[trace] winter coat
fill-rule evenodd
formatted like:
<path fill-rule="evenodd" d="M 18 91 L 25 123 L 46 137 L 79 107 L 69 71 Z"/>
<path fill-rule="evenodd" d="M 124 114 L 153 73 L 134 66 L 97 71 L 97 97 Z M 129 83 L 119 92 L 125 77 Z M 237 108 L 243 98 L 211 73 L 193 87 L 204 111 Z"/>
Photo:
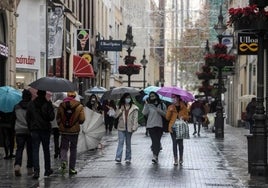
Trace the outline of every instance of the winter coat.
<path fill-rule="evenodd" d="M 27 108 L 26 117 L 27 124 L 30 131 L 38 130 L 45 131 L 50 131 L 51 129 L 51 122 L 55 117 L 54 109 L 51 101 L 46 101 L 48 100 L 44 97 L 39 97 L 38 95 L 38 97 L 34 99 L 35 100 L 29 102 L 29 104 Z"/>
<path fill-rule="evenodd" d="M 181 118 L 185 121 L 188 121 L 189 119 L 189 115 L 187 107 L 183 101 L 180 101 L 179 105 L 180 107 L 179 113 L 177 110 L 175 104 L 171 104 L 168 108 L 166 116 L 166 119 L 169 120 L 169 129 L 168 127 L 169 132 L 172 132 L 172 127 L 174 124 L 177 118 Z"/>
<path fill-rule="evenodd" d="M 126 131 L 126 122 L 127 124 L 127 131 L 129 132 L 133 132 L 137 130 L 138 128 L 138 107 L 134 104 L 132 104 L 130 109 L 129 110 L 127 119 L 127 123 L 126 121 L 125 114 L 125 110 L 119 109 L 116 111 L 116 117 L 119 117 L 118 124 L 117 130 L 118 129 L 120 131 Z"/>
<path fill-rule="evenodd" d="M 15 130 L 16 134 L 30 134 L 30 132 L 28 128 L 28 123 L 27 125 L 26 117 L 27 107 L 30 101 L 25 101 L 21 100 L 14 108 L 15 118 Z"/>
<path fill-rule="evenodd" d="M 83 124 L 85 120 L 85 116 L 84 109 L 83 105 L 78 101 L 74 100 L 76 99 L 70 99 L 66 99 L 60 105 L 57 112 L 57 117 L 56 117 L 58 125 L 59 125 L 59 130 L 61 134 L 79 134 L 80 130 L 80 124 Z M 72 127 L 68 128 L 67 129 L 64 125 L 64 116 L 65 116 L 64 112 L 64 108 L 66 108 L 66 102 L 70 100 L 70 104 L 71 108 L 75 108 L 75 110 L 73 114 L 74 118 L 73 120 L 74 124 Z"/>
<path fill-rule="evenodd" d="M 156 107 L 154 104 L 145 104 L 144 107 L 143 112 L 142 110 L 143 115 L 147 117 L 147 121 L 146 126 L 147 128 L 160 127 L 162 128 L 163 127 L 162 122 L 162 116 L 164 116 L 165 118 L 166 112 L 166 106 L 163 102 L 162 104 L 158 104 Z"/>

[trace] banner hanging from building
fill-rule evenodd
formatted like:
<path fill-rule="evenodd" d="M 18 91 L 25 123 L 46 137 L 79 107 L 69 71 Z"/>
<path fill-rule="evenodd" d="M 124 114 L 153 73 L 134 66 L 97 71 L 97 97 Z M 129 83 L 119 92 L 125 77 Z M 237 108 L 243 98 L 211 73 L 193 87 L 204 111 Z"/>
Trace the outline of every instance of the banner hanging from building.
<path fill-rule="evenodd" d="M 238 33 L 238 55 L 257 55 L 258 51 L 258 36 L 254 33 Z"/>
<path fill-rule="evenodd" d="M 76 48 L 78 53 L 89 52 L 90 52 L 90 36 L 89 38 L 90 30 L 88 29 L 77 29 L 77 34 L 76 36 L 77 40 L 76 44 L 77 48 Z"/>
<path fill-rule="evenodd" d="M 51 9 L 49 13 L 48 14 L 48 21 L 47 25 L 48 29 L 48 59 L 61 58 L 62 56 L 63 35 L 63 7 L 56 7 L 52 9 Z"/>

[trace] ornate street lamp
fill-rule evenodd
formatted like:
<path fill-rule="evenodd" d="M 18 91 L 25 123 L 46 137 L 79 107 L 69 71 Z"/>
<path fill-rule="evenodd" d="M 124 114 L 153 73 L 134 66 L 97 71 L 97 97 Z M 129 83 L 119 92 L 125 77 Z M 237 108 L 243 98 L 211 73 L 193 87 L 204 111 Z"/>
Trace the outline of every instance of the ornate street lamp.
<path fill-rule="evenodd" d="M 134 74 L 139 74 L 140 66 L 141 65 L 135 65 L 134 63 L 136 59 L 136 57 L 135 56 L 131 56 L 131 53 L 133 49 L 136 45 L 137 44 L 133 41 L 132 28 L 129 24 L 127 27 L 127 29 L 126 38 L 124 42 L 123 40 L 123 47 L 126 48 L 127 48 L 128 55 L 126 56 L 125 56 L 124 60 L 126 65 L 125 66 L 123 65 L 119 66 L 119 73 L 122 74 L 126 74 L 128 77 L 128 87 L 130 87 L 131 79 L 131 75 Z"/>
<path fill-rule="evenodd" d="M 222 75 L 222 68 L 223 70 L 224 66 L 218 66 L 218 86 L 217 99 L 216 97 L 217 103 L 216 109 L 215 126 L 215 137 L 218 138 L 224 138 L 224 118 L 223 114 L 222 97 L 221 99 L 223 82 Z M 226 29 L 227 28 L 225 24 L 224 26 L 222 12 L 222 6 L 220 6 L 220 13 L 218 17 L 218 22 L 214 27 L 214 28 L 218 35 L 219 42 L 220 44 L 222 43 L 223 33 Z M 216 62 L 215 64 L 217 64 Z"/>
<path fill-rule="evenodd" d="M 146 66 L 148 62 L 147 58 L 146 60 L 145 50 L 144 48 L 144 51 L 143 58 L 140 62 L 143 66 L 144 73 L 143 78 L 143 88 L 147 87 L 146 86 L 146 78 L 145 80 L 146 76 L 145 78 L 146 70 Z"/>

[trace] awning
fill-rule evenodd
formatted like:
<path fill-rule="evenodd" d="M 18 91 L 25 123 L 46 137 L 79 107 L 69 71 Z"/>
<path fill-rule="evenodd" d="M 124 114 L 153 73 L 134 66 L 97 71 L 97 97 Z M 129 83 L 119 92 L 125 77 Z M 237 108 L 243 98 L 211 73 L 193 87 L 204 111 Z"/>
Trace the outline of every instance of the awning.
<path fill-rule="evenodd" d="M 75 77 L 88 77 L 92 78 L 95 77 L 94 71 L 92 66 L 86 59 L 81 57 L 77 55 L 74 55 L 73 58 L 73 73 Z"/>

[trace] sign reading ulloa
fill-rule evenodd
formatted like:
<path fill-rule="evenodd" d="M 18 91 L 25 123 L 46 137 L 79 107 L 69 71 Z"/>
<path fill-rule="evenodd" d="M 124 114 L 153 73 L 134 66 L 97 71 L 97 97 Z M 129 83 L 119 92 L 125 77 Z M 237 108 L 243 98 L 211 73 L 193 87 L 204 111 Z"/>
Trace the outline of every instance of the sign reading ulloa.
<path fill-rule="evenodd" d="M 256 34 L 252 33 L 238 33 L 238 55 L 257 55 L 258 49 L 258 36 Z"/>

